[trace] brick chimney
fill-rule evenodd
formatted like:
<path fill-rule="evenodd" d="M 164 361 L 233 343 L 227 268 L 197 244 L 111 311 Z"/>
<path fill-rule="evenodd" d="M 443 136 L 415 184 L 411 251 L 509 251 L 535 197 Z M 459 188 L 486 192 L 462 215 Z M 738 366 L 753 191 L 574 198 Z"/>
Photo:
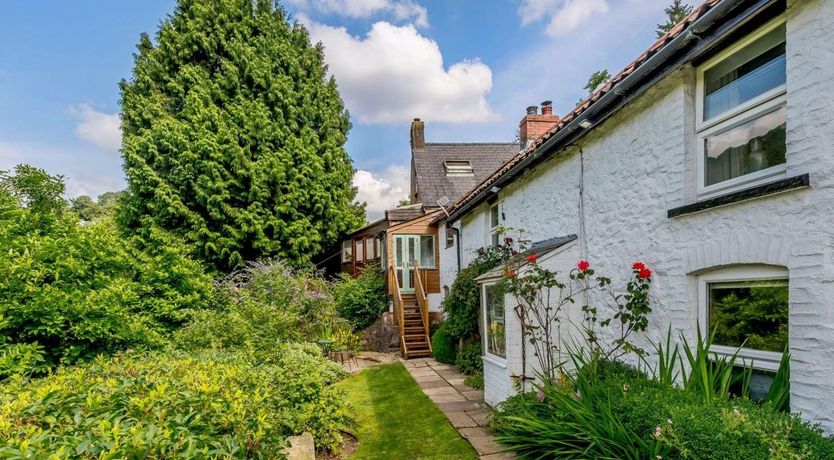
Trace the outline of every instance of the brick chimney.
<path fill-rule="evenodd" d="M 418 118 L 414 118 L 411 124 L 410 136 L 411 150 L 424 149 L 425 147 L 425 142 L 424 123 Z"/>
<path fill-rule="evenodd" d="M 548 100 L 541 103 L 541 115 L 539 115 L 536 106 L 528 106 L 526 115 L 519 124 L 520 132 L 520 143 L 522 149 L 526 148 L 530 143 L 545 133 L 560 121 L 560 117 L 553 115 L 552 102 Z"/>

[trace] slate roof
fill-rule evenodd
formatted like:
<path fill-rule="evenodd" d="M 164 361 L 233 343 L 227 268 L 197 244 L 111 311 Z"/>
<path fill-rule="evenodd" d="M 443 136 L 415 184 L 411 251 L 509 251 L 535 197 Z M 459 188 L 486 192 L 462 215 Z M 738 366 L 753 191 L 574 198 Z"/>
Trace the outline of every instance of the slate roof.
<path fill-rule="evenodd" d="M 419 203 L 414 205 L 408 205 L 390 209 L 385 211 L 386 219 L 391 222 L 397 222 L 408 221 L 415 219 L 424 215 L 423 208 Z"/>
<path fill-rule="evenodd" d="M 589 97 L 581 102 L 570 112 L 562 117 L 560 121 L 544 134 L 532 142 L 523 150 L 519 152 L 501 166 L 492 171 L 490 175 L 464 194 L 460 195 L 460 199 L 448 210 L 449 214 L 454 214 L 477 197 L 482 192 L 488 189 L 502 177 L 533 154 L 543 143 L 555 135 L 585 112 L 605 95 L 613 91 L 617 91 L 617 85 L 625 79 L 676 38 L 684 33 L 690 25 L 702 17 L 711 9 L 721 2 L 731 0 L 706 0 L 679 23 L 658 39 L 644 52 L 598 89 Z"/>
<path fill-rule="evenodd" d="M 446 195 L 452 203 L 481 182 L 519 152 L 519 143 L 426 143 L 425 148 L 412 150 L 412 160 L 419 199 L 426 208 L 437 207 L 437 201 Z M 473 169 L 474 175 L 470 176 L 448 176 L 444 165 L 445 161 L 469 161 Z"/>

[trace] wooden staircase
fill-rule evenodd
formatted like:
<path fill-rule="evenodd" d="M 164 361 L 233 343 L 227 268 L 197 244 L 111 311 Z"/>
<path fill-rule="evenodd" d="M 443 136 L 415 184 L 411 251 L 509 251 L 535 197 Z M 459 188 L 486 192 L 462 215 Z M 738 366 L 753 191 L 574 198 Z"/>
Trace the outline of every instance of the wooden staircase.
<path fill-rule="evenodd" d="M 406 294 L 402 295 L 403 305 L 403 329 L 401 335 L 401 343 L 403 345 L 403 354 L 405 358 L 427 357 L 432 355 L 430 340 L 426 332 L 426 325 L 423 321 L 423 316 L 415 294 Z"/>
<path fill-rule="evenodd" d="M 402 293 L 396 278 L 396 270 L 394 266 L 389 266 L 389 284 L 393 299 L 394 307 L 394 315 L 399 331 L 401 352 L 405 359 L 433 356 L 429 336 L 429 325 L 428 302 L 425 292 L 423 276 L 415 260 L 414 268 L 415 288 L 415 293 Z"/>

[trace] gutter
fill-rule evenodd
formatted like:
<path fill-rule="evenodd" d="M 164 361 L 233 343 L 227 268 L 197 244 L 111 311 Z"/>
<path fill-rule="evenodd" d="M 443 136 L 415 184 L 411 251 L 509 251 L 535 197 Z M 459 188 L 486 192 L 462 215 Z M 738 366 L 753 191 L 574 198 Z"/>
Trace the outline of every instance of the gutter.
<path fill-rule="evenodd" d="M 511 169 L 458 209 L 454 210 L 446 219 L 450 222 L 454 222 L 478 205 L 492 194 L 491 189 L 496 186 L 502 188 L 525 171 L 545 159 L 546 155 L 552 151 L 566 146 L 607 119 L 623 105 L 641 93 L 640 82 L 662 67 L 664 63 L 695 39 L 702 40 L 700 36 L 733 10 L 741 6 L 737 0 L 724 0 L 711 8 L 702 16 L 689 25 L 685 31 L 674 38 L 660 49 L 619 83 L 547 140 Z M 759 0 L 738 16 L 736 21 L 732 21 L 716 32 L 710 41 L 715 41 L 719 37 L 729 32 L 756 12 L 769 5 L 774 4 L 779 0 Z M 587 120 L 593 125 L 586 129 L 581 128 L 578 124 Z M 627 93 L 635 88 L 639 88 L 636 93 L 626 97 Z M 601 115 L 594 122 L 591 115 Z M 624 98 L 616 105 L 618 98 Z M 643 87 L 651 86 L 653 81 Z M 613 105 L 613 109 L 606 112 Z"/>

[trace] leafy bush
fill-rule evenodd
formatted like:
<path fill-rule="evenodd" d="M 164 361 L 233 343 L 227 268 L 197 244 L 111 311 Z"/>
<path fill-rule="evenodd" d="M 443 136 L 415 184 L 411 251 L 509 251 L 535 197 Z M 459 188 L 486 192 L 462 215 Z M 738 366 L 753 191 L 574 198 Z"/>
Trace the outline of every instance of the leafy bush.
<path fill-rule="evenodd" d="M 455 364 L 460 372 L 467 375 L 471 375 L 483 371 L 483 365 L 481 351 L 481 346 L 480 342 L 470 342 L 459 349 L 456 357 Z"/>
<path fill-rule="evenodd" d="M 349 274 L 342 273 L 338 282 L 333 285 L 333 295 L 335 299 L 337 312 L 351 323 L 356 331 L 360 331 L 369 327 L 381 316 L 388 306 L 388 297 L 385 291 L 385 283 L 384 278 L 378 266 L 373 265 L 366 268 L 358 277 L 354 277 Z"/>
<path fill-rule="evenodd" d="M 434 358 L 441 363 L 450 364 L 454 364 L 457 356 L 457 340 L 450 336 L 448 332 L 448 326 L 444 322 L 435 332 L 431 338 L 432 350 Z"/>
<path fill-rule="evenodd" d="M 664 458 L 722 459 L 729 458 L 834 458 L 834 440 L 824 437 L 818 428 L 809 426 L 796 416 L 779 412 L 766 405 L 759 405 L 743 399 L 718 399 L 705 403 L 702 395 L 650 380 L 634 369 L 619 364 L 588 360 L 575 375 L 565 375 L 561 381 L 543 383 L 536 393 L 526 393 L 512 398 L 503 404 L 494 421 L 501 442 L 529 457 L 588 458 L 654 458 L 659 455 Z"/>
<path fill-rule="evenodd" d="M 45 372 L 49 369 L 44 359 L 45 352 L 42 346 L 36 343 L 28 344 L 18 343 L 0 347 L 0 380 L 16 375 L 30 376 L 31 375 Z"/>
<path fill-rule="evenodd" d="M 311 431 L 320 447 L 337 447 L 340 441 L 340 433 L 350 422 L 343 395 L 330 385 L 345 374 L 340 367 L 322 358 L 315 347 L 282 346 L 271 350 L 271 360 L 262 364 L 244 354 L 219 352 L 123 355 L 115 359 L 99 358 L 88 364 L 60 369 L 53 375 L 38 380 L 13 379 L 0 388 L 0 456 L 24 458 L 77 458 L 197 458 L 218 457 L 241 458 L 277 458 L 285 444 L 285 436 Z"/>
<path fill-rule="evenodd" d="M 158 241 L 158 250 L 151 252 L 141 251 L 137 244 L 142 242 L 122 239 L 111 220 L 105 219 L 83 226 L 60 196 L 63 189 L 62 180 L 35 168 L 19 165 L 14 175 L 0 174 L 0 246 L 4 251 L 0 266 L 0 344 L 38 344 L 43 347 L 47 364 L 70 363 L 102 353 L 108 353 L 129 347 L 154 347 L 163 344 L 163 337 L 183 323 L 191 310 L 207 308 L 215 292 L 212 280 L 197 263 L 189 259 L 182 245 L 165 233 L 154 230 L 149 237 Z"/>
<path fill-rule="evenodd" d="M 506 254 L 504 250 L 497 248 L 480 248 L 476 258 L 465 268 L 459 271 L 456 278 L 442 304 L 442 308 L 445 313 L 448 335 L 456 339 L 464 339 L 478 335 L 478 318 L 480 303 L 480 293 L 478 284 L 475 282 L 475 278 L 494 268 L 505 258 Z"/>
<path fill-rule="evenodd" d="M 336 318 L 335 308 L 327 282 L 310 271 L 294 270 L 277 260 L 249 263 L 242 269 L 230 275 L 220 285 L 221 308 L 216 310 L 206 310 L 195 312 L 190 322 L 175 335 L 175 342 L 181 347 L 187 349 L 213 348 L 223 350 L 249 347 L 269 349 L 278 343 L 290 341 L 301 341 L 317 339 L 324 329 L 328 328 Z"/>

